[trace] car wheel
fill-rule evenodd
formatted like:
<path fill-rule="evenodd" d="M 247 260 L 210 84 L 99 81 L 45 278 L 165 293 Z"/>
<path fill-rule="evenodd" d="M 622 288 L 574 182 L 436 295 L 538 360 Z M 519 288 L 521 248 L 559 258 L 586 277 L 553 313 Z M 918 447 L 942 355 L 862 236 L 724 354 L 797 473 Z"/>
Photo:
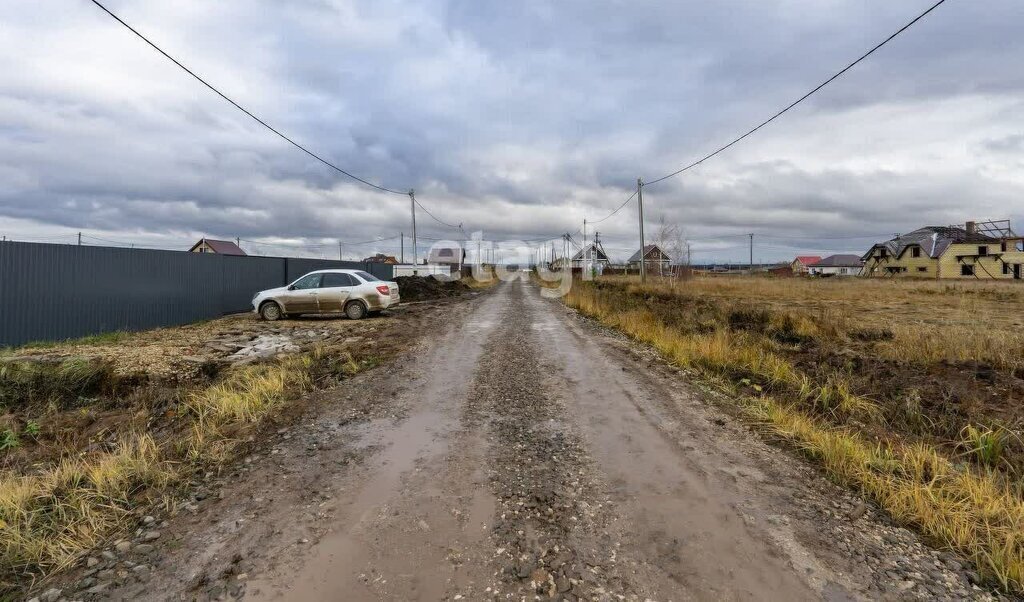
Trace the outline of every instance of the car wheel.
<path fill-rule="evenodd" d="M 269 301 L 262 304 L 259 311 L 260 315 L 264 320 L 271 321 L 275 321 L 279 319 L 284 315 L 279 305 L 273 301 Z"/>
<path fill-rule="evenodd" d="M 349 303 L 345 307 L 345 313 L 347 317 L 354 320 L 358 320 L 364 318 L 367 314 L 367 309 L 363 303 L 359 301 L 354 301 Z"/>

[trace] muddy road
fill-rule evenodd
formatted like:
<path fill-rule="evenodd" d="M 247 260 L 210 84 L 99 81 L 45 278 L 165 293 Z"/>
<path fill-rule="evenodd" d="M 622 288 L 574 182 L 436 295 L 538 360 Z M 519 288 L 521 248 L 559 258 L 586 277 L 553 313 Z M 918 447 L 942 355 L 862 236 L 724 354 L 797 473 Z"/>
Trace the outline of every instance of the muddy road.
<path fill-rule="evenodd" d="M 799 459 L 762 443 L 750 430 L 706 401 L 706 395 L 649 352 L 578 317 L 526 281 L 506 283 L 449 313 L 449 322 L 423 338 L 416 353 L 354 378 L 322 397 L 315 410 L 288 429 L 282 429 L 233 471 L 214 476 L 177 515 L 167 520 L 141 553 L 130 553 L 107 586 L 83 572 L 67 597 L 149 600 L 233 599 L 258 600 L 806 600 L 986 598 L 957 559 L 922 546 L 910 532 L 890 524 L 869 504 L 836 487 Z"/>

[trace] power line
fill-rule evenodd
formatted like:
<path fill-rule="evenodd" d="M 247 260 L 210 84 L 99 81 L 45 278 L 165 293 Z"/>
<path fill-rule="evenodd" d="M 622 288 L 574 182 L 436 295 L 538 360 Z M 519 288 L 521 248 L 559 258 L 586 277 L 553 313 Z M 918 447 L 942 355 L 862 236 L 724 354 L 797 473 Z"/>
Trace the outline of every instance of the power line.
<path fill-rule="evenodd" d="M 414 203 L 430 217 L 437 222 L 447 227 L 455 229 L 462 229 L 462 224 L 454 225 L 443 221 L 438 218 L 433 214 L 416 199 L 414 197 Z"/>
<path fill-rule="evenodd" d="M 756 132 L 796 106 L 838 78 L 919 21 L 945 2 L 947 0 L 939 0 L 923 12 L 845 67 L 787 106 L 753 128 L 720 148 L 698 160 L 693 162 L 678 170 L 653 180 L 648 181 L 644 185 L 651 185 L 680 174 L 696 166 L 726 150 Z"/>
<path fill-rule="evenodd" d="M 623 203 L 610 213 L 604 217 L 598 220 L 588 220 L 588 223 L 597 224 L 602 222 L 608 219 L 616 214 L 628 204 L 632 199 L 636 197 L 638 191 L 634 191 L 630 197 L 626 199 Z"/>
<path fill-rule="evenodd" d="M 701 164 L 711 158 L 719 154 L 753 134 L 802 102 L 841 76 L 926 16 L 947 0 L 939 0 L 923 12 L 845 67 L 787 106 L 753 128 L 714 151 L 676 171 L 643 183 L 644 187 L 673 177 Z M 588 220 L 588 223 L 600 223 L 615 215 L 638 194 L 635 190 L 632 195 L 613 211 L 599 220 Z"/>
<path fill-rule="evenodd" d="M 395 194 L 408 195 L 408 190 L 399 191 L 374 184 L 347 171 L 330 162 L 296 142 L 230 98 L 162 49 L 111 11 L 97 0 L 90 0 L 98 7 L 145 42 L 154 49 L 223 99 L 278 136 L 319 162 L 350 178 L 381 191 Z"/>

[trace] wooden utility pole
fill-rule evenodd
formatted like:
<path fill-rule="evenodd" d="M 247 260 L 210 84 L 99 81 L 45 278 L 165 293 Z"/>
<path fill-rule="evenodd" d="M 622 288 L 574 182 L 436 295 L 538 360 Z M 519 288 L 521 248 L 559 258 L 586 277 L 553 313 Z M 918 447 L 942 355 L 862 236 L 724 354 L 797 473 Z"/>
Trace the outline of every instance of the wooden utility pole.
<path fill-rule="evenodd" d="M 418 263 L 418 253 L 416 229 L 416 220 L 415 201 L 414 190 L 410 188 L 409 194 L 411 205 L 412 233 L 412 239 L 413 251 L 412 256 L 414 265 Z"/>
<path fill-rule="evenodd" d="M 404 252 L 404 232 L 400 232 L 400 261 L 403 265 L 405 263 Z"/>
<path fill-rule="evenodd" d="M 641 178 L 637 178 L 637 192 L 639 216 L 640 253 L 640 271 L 641 283 L 646 283 L 645 253 L 644 222 L 642 189 L 643 183 Z"/>
<path fill-rule="evenodd" d="M 343 260 L 343 243 L 339 240 L 338 244 L 339 254 L 339 260 Z"/>

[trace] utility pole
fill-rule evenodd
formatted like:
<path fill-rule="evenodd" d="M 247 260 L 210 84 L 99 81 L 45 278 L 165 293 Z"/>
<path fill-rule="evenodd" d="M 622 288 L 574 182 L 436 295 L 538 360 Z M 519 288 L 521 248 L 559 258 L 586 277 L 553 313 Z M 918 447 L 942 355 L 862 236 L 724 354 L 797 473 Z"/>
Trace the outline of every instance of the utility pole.
<path fill-rule="evenodd" d="M 637 192 L 639 215 L 640 252 L 640 275 L 642 284 L 646 282 L 645 251 L 644 226 L 643 204 L 642 189 L 643 183 L 641 178 L 637 178 Z"/>
<path fill-rule="evenodd" d="M 343 260 L 343 245 L 342 241 L 339 240 L 338 244 L 339 254 L 339 260 Z"/>
<path fill-rule="evenodd" d="M 750 233 L 749 236 L 750 243 L 749 260 L 749 269 L 752 275 L 753 271 L 753 243 L 754 233 Z"/>
<path fill-rule="evenodd" d="M 405 263 L 404 252 L 404 232 L 400 232 L 400 261 L 403 265 Z"/>
<path fill-rule="evenodd" d="M 237 245 L 240 249 L 240 237 L 236 237 L 236 247 Z"/>
<path fill-rule="evenodd" d="M 587 237 L 586 228 L 587 222 L 585 217 L 583 221 L 582 237 L 583 247 L 581 252 L 582 264 L 582 270 L 581 275 L 586 279 L 585 273 L 586 275 L 588 272 L 588 268 Z"/>
<path fill-rule="evenodd" d="M 82 242 L 82 236 L 81 232 L 78 232 L 77 237 L 77 242 L 78 246 L 81 246 Z"/>
<path fill-rule="evenodd" d="M 412 256 L 414 265 L 418 263 L 418 253 L 416 229 L 416 222 L 415 199 L 414 190 L 410 188 L 409 194 L 411 205 L 412 229 L 412 239 L 413 251 Z"/>

